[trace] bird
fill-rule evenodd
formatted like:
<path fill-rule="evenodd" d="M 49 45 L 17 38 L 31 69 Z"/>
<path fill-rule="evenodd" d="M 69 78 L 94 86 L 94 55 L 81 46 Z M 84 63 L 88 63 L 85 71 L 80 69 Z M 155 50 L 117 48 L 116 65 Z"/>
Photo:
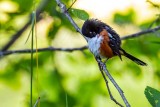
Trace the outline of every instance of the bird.
<path fill-rule="evenodd" d="M 96 58 L 105 59 L 107 60 L 113 57 L 118 56 L 122 61 L 122 56 L 124 56 L 131 60 L 139 65 L 144 66 L 148 65 L 147 64 L 141 60 L 128 53 L 123 49 L 121 47 L 121 40 L 119 34 L 111 27 L 105 23 L 97 19 L 93 19 L 87 19 L 82 26 L 82 33 L 87 41 L 89 50 L 93 53 Z"/>

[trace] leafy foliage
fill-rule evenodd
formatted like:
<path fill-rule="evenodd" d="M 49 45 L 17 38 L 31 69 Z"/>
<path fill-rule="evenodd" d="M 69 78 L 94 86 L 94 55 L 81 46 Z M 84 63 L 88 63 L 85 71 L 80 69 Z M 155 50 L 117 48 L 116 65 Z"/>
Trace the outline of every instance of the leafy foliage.
<path fill-rule="evenodd" d="M 144 93 L 145 93 L 146 97 L 152 106 L 153 107 L 160 107 L 160 91 L 157 90 L 151 87 L 147 86 Z"/>
<path fill-rule="evenodd" d="M 76 16 L 78 18 L 82 20 L 86 20 L 89 19 L 89 14 L 84 10 L 72 8 L 71 7 L 70 12 Z"/>

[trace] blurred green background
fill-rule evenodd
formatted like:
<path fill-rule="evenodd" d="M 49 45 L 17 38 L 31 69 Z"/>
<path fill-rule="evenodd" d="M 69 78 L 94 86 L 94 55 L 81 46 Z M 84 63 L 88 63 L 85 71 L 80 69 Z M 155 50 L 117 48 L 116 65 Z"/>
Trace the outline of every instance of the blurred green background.
<path fill-rule="evenodd" d="M 119 107 L 114 102 L 110 100 L 107 89 L 96 62 L 92 54 L 87 50 L 82 51 L 66 52 L 51 51 L 53 52 L 44 52 L 38 53 L 38 59 L 39 63 L 38 72 L 38 80 L 37 82 L 36 57 L 34 53 L 34 66 L 33 93 L 33 102 L 35 102 L 38 97 L 38 92 L 41 98 L 40 103 L 40 107 Z M 65 48 L 81 47 L 87 44 L 83 37 L 78 33 L 77 33 L 73 27 L 61 12 L 54 0 L 0 0 L 0 50 L 6 45 L 13 35 L 17 33 L 30 19 L 30 14 L 37 8 L 42 7 L 40 18 L 37 18 L 36 28 L 37 34 L 38 48 L 49 47 L 49 46 Z M 150 86 L 160 91 L 160 31 L 159 31 L 139 37 L 125 40 L 122 43 L 122 47 L 130 53 L 144 61 L 149 65 L 145 67 L 141 67 L 124 57 L 122 62 L 118 57 L 113 58 L 107 62 L 107 68 L 124 92 L 132 107 L 151 107 L 144 94 L 144 90 L 146 86 Z M 144 0 L 121 0 L 113 2 L 106 0 L 78 0 L 73 7 L 75 8 L 82 9 L 88 12 L 91 18 L 93 17 L 102 20 L 114 28 L 122 36 L 138 32 L 139 31 L 158 26 L 160 22 L 158 16 L 160 12 L 159 8 Z M 30 96 L 30 54 L 14 54 L 6 56 L 0 56 L 0 107 L 25 107 L 29 106 Z M 31 29 L 30 25 L 8 50 L 29 49 L 31 43 L 30 38 L 25 44 L 25 42 Z M 123 102 L 117 91 L 110 81 L 109 83 L 113 95 L 119 102 L 123 104 Z M 76 23 L 81 27 L 84 21 L 79 19 L 72 15 Z M 69 0 L 62 0 L 68 8 L 72 3 L 73 1 Z M 160 2 L 158 0 L 153 2 L 159 6 Z"/>

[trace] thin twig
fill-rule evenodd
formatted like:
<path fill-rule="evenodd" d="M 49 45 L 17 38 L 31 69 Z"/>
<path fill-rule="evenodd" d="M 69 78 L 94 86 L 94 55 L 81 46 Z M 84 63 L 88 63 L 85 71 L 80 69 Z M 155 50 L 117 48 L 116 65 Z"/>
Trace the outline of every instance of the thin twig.
<path fill-rule="evenodd" d="M 145 34 L 152 33 L 156 31 L 160 30 L 160 26 L 157 26 L 157 27 L 150 29 L 149 29 L 142 31 L 129 35 L 122 37 L 121 36 L 121 40 L 123 40 L 137 37 L 141 36 Z"/>
<path fill-rule="evenodd" d="M 96 59 L 99 66 L 99 68 L 104 79 L 106 84 L 106 86 L 108 90 L 108 92 L 110 96 L 111 100 L 112 100 L 118 105 L 121 107 L 125 107 L 122 105 L 117 101 L 116 100 L 113 96 L 109 87 L 108 80 L 107 80 L 105 75 L 103 71 L 103 68 L 101 68 L 101 64 L 99 62 L 97 58 Z"/>
<path fill-rule="evenodd" d="M 127 100 L 123 93 L 122 89 L 120 88 L 114 79 L 110 74 L 106 67 L 105 63 L 103 63 L 100 59 L 96 58 L 97 61 L 100 67 L 100 69 L 102 69 L 108 77 L 113 84 L 115 86 L 123 100 L 126 106 L 126 107 L 130 107 L 130 105 Z M 117 105 L 117 102 L 114 98 L 114 100 L 111 98 Z M 119 106 L 124 107 L 122 105 L 118 103 L 118 105 L 121 105 Z M 101 72 L 102 72 L 102 71 L 101 70 Z"/>
<path fill-rule="evenodd" d="M 160 6 L 159 5 L 149 0 L 147 0 L 145 1 L 149 3 L 154 7 L 158 9 L 159 12 Z M 155 19 L 157 20 L 155 20 L 150 24 L 149 29 L 157 22 L 160 20 L 160 15 L 158 13 L 158 17 Z"/>
<path fill-rule="evenodd" d="M 37 49 L 38 52 L 52 51 L 64 51 L 69 52 L 78 51 L 82 51 L 88 48 L 86 47 L 88 46 L 82 46 L 84 47 L 74 48 L 55 48 L 55 47 L 41 48 Z M 18 54 L 31 53 L 31 49 L 25 49 L 21 50 L 13 50 L 3 51 L 5 52 L 1 51 L 0 52 L 0 57 L 1 57 L 12 54 Z M 33 53 L 37 52 L 36 51 L 36 49 L 33 49 Z"/>
<path fill-rule="evenodd" d="M 148 29 L 149 29 L 156 23 L 160 20 L 160 15 L 158 15 L 156 19 L 149 25 Z"/>
<path fill-rule="evenodd" d="M 38 105 L 40 101 L 40 97 L 39 96 L 35 103 L 33 107 L 37 107 L 37 105 Z"/>
<path fill-rule="evenodd" d="M 66 6 L 59 0 L 54 0 L 58 3 L 57 4 L 60 8 L 62 12 L 67 18 L 76 30 L 78 32 L 85 38 L 82 33 L 80 28 L 78 26 L 74 21 L 68 12 Z"/>
<path fill-rule="evenodd" d="M 77 0 L 74 0 L 74 1 L 67 10 L 68 12 L 69 10 L 70 9 L 71 9 L 73 5 L 74 5 Z"/>
<path fill-rule="evenodd" d="M 154 7 L 155 7 L 159 9 L 160 7 L 158 4 L 156 4 L 149 0 L 147 0 L 145 1 L 149 3 Z"/>

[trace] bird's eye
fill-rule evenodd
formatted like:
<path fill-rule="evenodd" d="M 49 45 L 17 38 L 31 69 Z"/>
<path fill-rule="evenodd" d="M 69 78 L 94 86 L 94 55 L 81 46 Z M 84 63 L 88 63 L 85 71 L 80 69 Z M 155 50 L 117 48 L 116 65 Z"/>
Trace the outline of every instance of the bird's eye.
<path fill-rule="evenodd" d="M 94 37 L 96 34 L 94 31 L 93 33 Z"/>
<path fill-rule="evenodd" d="M 97 34 L 94 32 L 88 32 L 92 35 L 95 36 Z"/>

